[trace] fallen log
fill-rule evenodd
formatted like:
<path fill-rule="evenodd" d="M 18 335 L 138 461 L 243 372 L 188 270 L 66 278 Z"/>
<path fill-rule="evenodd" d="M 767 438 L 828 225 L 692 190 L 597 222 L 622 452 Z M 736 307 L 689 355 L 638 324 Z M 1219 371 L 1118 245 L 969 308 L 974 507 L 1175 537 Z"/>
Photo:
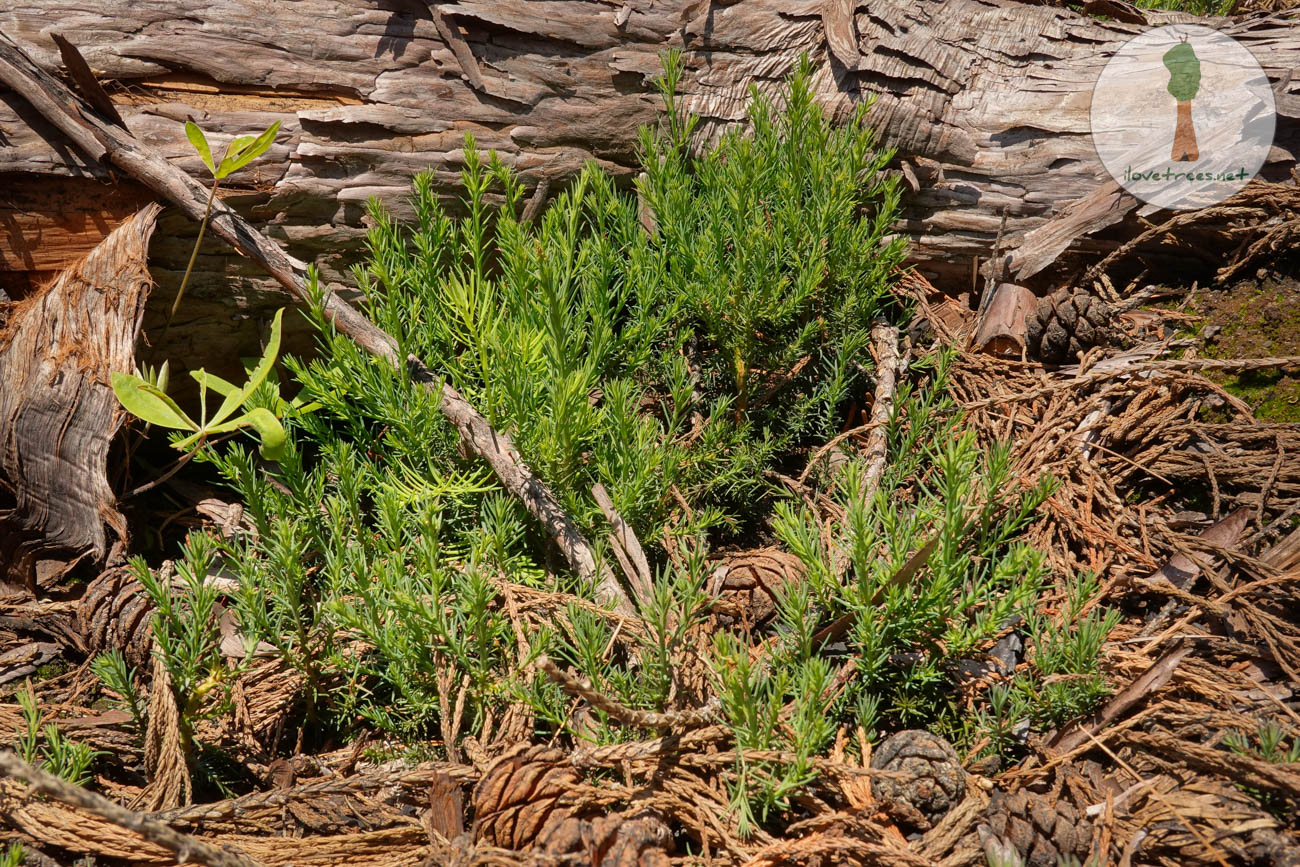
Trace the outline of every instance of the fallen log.
<path fill-rule="evenodd" d="M 275 237 L 296 260 L 315 262 L 334 289 L 350 284 L 347 269 L 361 253 L 366 198 L 376 194 L 402 214 L 412 173 L 428 169 L 450 200 L 458 187 L 465 131 L 520 172 L 538 207 L 591 159 L 630 184 L 638 125 L 655 122 L 660 103 L 650 83 L 668 46 L 684 49 L 683 103 L 710 137 L 742 119 L 750 87 L 772 91 L 806 51 L 816 64 L 816 85 L 828 109 L 843 115 L 869 94 L 878 97 L 873 117 L 911 189 L 900 230 L 912 237 L 912 260 L 949 286 L 969 286 L 972 264 L 987 258 L 1005 212 L 1014 283 L 1078 255 L 1094 259 L 1142 232 L 1133 199 L 1111 188 L 1088 135 L 1091 88 L 1109 55 L 1148 24 L 1198 20 L 1182 14 L 1132 10 L 1120 20 L 1098 20 L 1063 9 L 997 0 L 883 0 L 879 2 L 642 0 L 612 3 L 595 0 L 467 0 L 430 6 L 418 0 L 309 0 L 288 4 L 225 0 L 126 5 L 110 0 L 33 0 L 0 8 L 0 27 L 49 71 L 59 68 L 55 31 L 81 50 L 131 133 L 193 176 L 204 172 L 185 140 L 182 121 L 193 115 L 217 145 L 282 121 L 280 140 L 263 159 L 229 179 L 227 203 Z M 0 92 L 0 288 L 17 295 L 89 249 L 138 206 L 141 189 L 75 149 L 16 94 Z M 214 240 L 199 258 L 182 319 L 169 337 L 169 354 L 191 357 L 254 349 L 257 319 L 277 303 L 270 281 Z M 1289 71 L 1300 65 L 1300 29 L 1290 13 L 1235 20 L 1204 19 L 1251 48 L 1276 86 L 1279 115 L 1274 152 L 1263 174 L 1276 180 L 1286 176 L 1300 147 L 1300 97 Z M 145 319 L 146 334 L 159 330 L 193 238 L 194 225 L 175 214 L 163 216 L 151 255 L 159 288 Z M 1139 252 L 1166 266 L 1185 265 L 1193 257 L 1151 243 Z M 1213 243 L 1193 243 L 1194 254 L 1219 267 Z"/>
<path fill-rule="evenodd" d="M 509 436 L 496 430 L 456 389 L 444 382 L 413 354 L 401 359 L 395 339 L 366 318 L 337 294 L 326 290 L 321 299 L 323 310 L 335 327 L 369 353 L 396 367 L 407 367 L 413 380 L 439 394 L 439 410 L 456 428 L 467 447 L 489 465 L 505 489 L 520 500 L 554 540 L 572 568 L 582 579 L 594 582 L 603 601 L 614 602 L 624 614 L 635 613 L 636 608 L 607 565 L 598 559 L 574 521 L 566 514 L 545 483 L 526 466 Z M 0 81 L 23 93 L 41 115 L 74 142 L 86 158 L 111 164 L 197 220 L 205 218 L 207 197 L 204 188 L 116 123 L 101 118 L 62 84 L 35 65 L 18 46 L 0 33 Z M 291 296 L 303 304 L 315 303 L 304 264 L 295 260 L 221 202 L 211 209 L 210 224 L 215 233 L 265 269 Z M 115 406 L 101 414 L 118 419 Z M 60 404 L 78 406 L 77 399 L 63 399 Z M 24 560 L 14 565 L 28 571 Z M 126 352 L 133 347 L 134 329 Z M 30 355 L 41 360 L 41 351 Z"/>

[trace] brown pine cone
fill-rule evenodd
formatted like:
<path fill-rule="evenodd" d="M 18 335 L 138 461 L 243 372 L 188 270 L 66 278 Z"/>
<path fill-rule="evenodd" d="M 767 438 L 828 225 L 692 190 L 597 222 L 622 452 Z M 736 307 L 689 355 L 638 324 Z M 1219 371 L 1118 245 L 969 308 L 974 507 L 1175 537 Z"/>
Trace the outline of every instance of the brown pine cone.
<path fill-rule="evenodd" d="M 1092 824 L 1076 807 L 1067 801 L 1023 790 L 1011 795 L 995 790 L 986 811 L 988 830 L 1014 847 L 1025 859 L 1026 867 L 1057 867 L 1059 860 L 1072 856 L 1085 864 L 1092 848 Z"/>
<path fill-rule="evenodd" d="M 1027 347 L 1029 353 L 1043 361 L 1055 363 L 1074 362 L 1079 354 L 1095 346 L 1108 342 L 1112 333 L 1109 308 L 1101 299 L 1078 290 L 1062 289 L 1046 297 L 1039 299 L 1034 310 L 1026 317 Z"/>
<path fill-rule="evenodd" d="M 532 852 L 559 857 L 581 854 L 580 862 L 595 867 L 668 867 L 670 861 L 667 850 L 673 836 L 661 817 L 647 811 L 596 817 L 568 797 L 580 782 L 580 775 L 568 762 L 568 755 L 557 749 L 523 743 L 505 753 L 490 765 L 473 791 L 472 802 L 476 817 L 473 832 L 474 841 L 507 849 Z"/>
<path fill-rule="evenodd" d="M 722 584 L 712 607 L 716 613 L 726 615 L 745 626 L 750 627 L 763 624 L 776 614 L 776 601 L 787 585 L 794 581 L 803 580 L 805 571 L 802 562 L 792 554 L 771 547 L 737 552 L 727 555 L 717 568 L 715 575 Z"/>
<path fill-rule="evenodd" d="M 473 836 L 475 840 L 503 848 L 520 850 L 530 848 L 540 835 L 551 831 L 571 817 L 571 808 L 563 799 L 581 781 L 578 772 L 567 763 L 568 756 L 560 750 L 524 743 L 502 755 L 486 771 L 474 790 L 472 800 L 476 818 Z"/>
<path fill-rule="evenodd" d="M 133 576 L 129 567 L 114 567 L 105 571 L 88 585 L 77 607 L 77 627 L 87 649 L 91 654 L 116 648 L 124 648 L 127 661 L 137 667 L 143 666 L 149 661 L 152 636 L 152 616 L 155 609 L 143 587 Z"/>
<path fill-rule="evenodd" d="M 965 775 L 960 759 L 952 746 L 942 738 L 922 730 L 905 730 L 889 737 L 873 752 L 871 763 L 873 769 L 899 772 L 904 778 L 894 779 L 882 776 L 872 780 L 874 794 L 883 801 L 904 805 L 917 812 L 917 818 L 907 823 L 918 826 L 918 830 L 927 830 L 919 817 L 934 823 L 965 797 Z"/>

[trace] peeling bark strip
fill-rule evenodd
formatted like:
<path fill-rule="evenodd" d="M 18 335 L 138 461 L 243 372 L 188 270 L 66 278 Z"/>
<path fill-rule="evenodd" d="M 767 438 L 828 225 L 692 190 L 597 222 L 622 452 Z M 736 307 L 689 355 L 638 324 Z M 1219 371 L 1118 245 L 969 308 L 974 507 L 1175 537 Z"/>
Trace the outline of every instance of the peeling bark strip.
<path fill-rule="evenodd" d="M 872 328 L 876 365 L 875 386 L 868 438 L 863 454 L 867 463 L 862 478 L 859 496 L 869 506 L 877 491 L 887 460 L 888 431 L 887 426 L 893 411 L 898 378 L 905 372 L 906 361 L 899 347 L 899 331 L 895 326 L 879 323 Z"/>
<path fill-rule="evenodd" d="M 998 284 L 990 296 L 973 340 L 973 345 L 976 349 L 1005 357 L 1021 357 L 1026 348 L 1026 317 L 1034 309 L 1035 295 L 1025 287 L 1003 282 Z"/>
<path fill-rule="evenodd" d="M 30 0 L 0 4 L 0 27 L 50 70 L 59 63 L 51 29 L 79 47 L 98 76 L 124 84 L 111 95 L 131 132 L 196 177 L 204 171 L 185 141 L 181 123 L 191 113 L 214 139 L 259 132 L 275 119 L 283 121 L 281 140 L 265 158 L 230 180 L 231 188 L 299 260 L 318 262 L 327 281 L 348 283 L 346 266 L 359 255 L 366 197 L 377 194 L 403 216 L 412 173 L 432 169 L 439 193 L 457 195 L 465 131 L 521 172 L 527 187 L 559 190 L 589 158 L 630 180 L 637 125 L 655 120 L 658 102 L 649 85 L 668 46 L 684 48 L 683 101 L 711 135 L 743 118 L 750 84 L 770 92 L 806 50 L 818 66 L 816 86 L 828 107 L 842 114 L 865 94 L 880 94 L 873 121 L 900 154 L 919 191 L 909 198 L 901 230 L 913 237 L 912 257 L 928 269 L 964 281 L 974 257 L 986 258 L 1005 208 L 1012 245 L 1076 203 L 1071 224 L 1046 231 L 1018 260 L 1008 279 L 1040 270 L 1066 248 L 1095 256 L 1140 231 L 1131 202 L 1114 193 L 1088 198 L 1107 182 L 1088 135 L 1091 88 L 1109 55 L 1146 25 L 1193 18 L 1179 14 L 1132 11 L 1127 22 L 1094 20 L 1063 9 L 992 0 L 747 0 L 731 3 L 690 0 L 530 0 L 467 0 L 437 4 L 405 0 L 311 0 L 270 4 L 256 0 L 175 0 L 169 3 L 127 4 L 117 0 Z M 0 96 L 0 191 L 15 175 L 83 176 L 88 199 L 109 172 L 93 160 L 61 146 L 60 138 L 10 94 Z M 1276 83 L 1300 63 L 1300 30 L 1293 13 L 1239 21 L 1207 20 L 1250 48 Z M 231 313 L 257 313 L 276 302 L 245 293 L 231 300 L 220 258 L 207 257 L 193 278 L 194 301 L 211 305 L 193 329 L 229 328 Z M 1300 153 L 1300 82 L 1281 88 L 1275 170 Z M 15 215 L 0 239 L 0 269 L 27 270 L 11 253 L 9 236 L 31 238 L 59 217 L 54 209 Z M 178 275 L 159 273 L 160 303 Z M 1107 238 L 1085 237 L 1111 223 Z"/>
<path fill-rule="evenodd" d="M 102 156 L 161 196 L 173 202 L 195 220 L 203 219 L 207 205 L 207 191 L 197 182 L 129 134 L 95 116 L 77 96 L 30 61 L 19 48 L 0 33 L 0 80 L 25 96 L 57 127 L 87 154 Z M 466 444 L 489 464 L 505 488 L 520 499 L 556 541 L 572 567 L 583 579 L 595 582 L 600 595 L 618 605 L 620 611 L 634 615 L 635 607 L 607 565 L 598 561 L 581 532 L 542 481 L 523 462 L 508 435 L 493 430 L 487 420 L 452 387 L 444 383 L 416 357 L 405 360 L 413 379 L 431 390 L 440 389 L 439 408 L 460 433 Z M 293 296 L 306 305 L 312 303 L 301 262 L 294 260 L 224 203 L 215 202 L 209 219 L 213 232 L 262 266 Z M 336 294 L 329 291 L 324 298 L 324 311 L 338 330 L 353 339 L 359 346 L 396 367 L 401 366 L 395 340 Z M 127 350 L 133 350 L 134 330 Z"/>
<path fill-rule="evenodd" d="M 148 244 L 161 206 L 149 204 L 111 234 L 81 262 L 65 271 L 47 290 L 14 305 L 0 336 L 0 494 L 8 502 L 0 503 L 0 580 L 33 589 L 35 561 L 46 555 L 88 555 L 101 560 L 107 551 L 106 523 L 121 540 L 127 531 L 106 475 L 107 453 L 122 416 L 108 382 L 112 371 L 130 372 L 134 367 L 134 348 L 150 283 L 146 262 Z"/>

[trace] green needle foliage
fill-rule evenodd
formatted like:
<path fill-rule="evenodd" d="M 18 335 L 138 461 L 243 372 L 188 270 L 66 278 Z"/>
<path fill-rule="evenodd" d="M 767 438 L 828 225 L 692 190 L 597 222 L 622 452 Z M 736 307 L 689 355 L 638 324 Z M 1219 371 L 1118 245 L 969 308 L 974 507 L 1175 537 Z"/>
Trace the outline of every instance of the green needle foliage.
<path fill-rule="evenodd" d="M 1098 660 L 1104 639 L 1120 621 L 1120 612 L 1099 607 L 1084 611 L 1099 589 L 1096 576 L 1081 576 L 1069 587 L 1065 609 L 1057 619 L 1036 611 L 1029 614 L 1028 627 L 1033 640 L 1032 671 L 1043 679 L 1037 684 L 1034 678 L 1023 677 L 1016 683 L 1025 695 L 1034 697 L 1034 721 L 1054 725 L 1090 711 L 1110 691 L 1098 669 Z"/>
<path fill-rule="evenodd" d="M 523 225 L 514 216 L 523 189 L 495 155 L 483 162 L 469 137 L 466 142 L 464 221 L 450 220 L 432 193 L 430 177 L 416 179 L 417 227 L 401 228 L 376 205 L 372 215 L 380 227 L 371 235 L 372 263 L 359 277 L 375 318 L 399 338 L 403 350 L 433 361 L 497 429 L 510 430 L 528 464 L 551 485 L 569 511 L 591 527 L 600 515 L 588 493 L 595 482 L 605 481 L 628 520 L 647 530 L 662 516 L 671 483 L 690 488 L 701 475 L 691 464 L 718 460 L 708 453 L 692 460 L 673 440 L 666 423 L 686 421 L 669 406 L 654 415 L 640 413 L 642 403 L 665 403 L 634 376 L 658 357 L 671 310 L 641 296 L 621 272 L 631 251 L 646 245 L 632 201 L 616 192 L 610 179 L 592 167 L 582 172 L 572 189 L 558 197 L 537 227 Z M 387 386 L 401 393 L 376 394 L 365 387 L 325 395 L 330 362 L 323 360 L 302 373 L 311 395 L 331 409 L 343 410 L 349 427 L 373 426 L 367 419 L 380 418 L 391 428 L 411 426 L 407 382 L 392 378 Z M 491 183 L 503 190 L 504 203 L 496 209 L 486 205 Z M 423 445 L 409 456 L 423 462 Z"/>
<path fill-rule="evenodd" d="M 594 530 L 602 521 L 589 492 L 595 482 L 605 483 L 619 511 L 647 542 L 654 542 L 675 503 L 673 488 L 692 506 L 687 534 L 723 524 L 739 527 L 765 489 L 761 474 L 796 446 L 824 439 L 868 373 L 859 363 L 875 315 L 901 313 L 889 292 L 890 277 L 902 258 L 902 241 L 885 239 L 898 205 L 897 184 L 880 172 L 891 154 L 877 150 L 863 110 L 842 128 L 833 127 L 813 101 L 808 64 L 800 66 L 783 97 L 783 111 L 755 93 L 750 135 L 730 134 L 698 161 L 688 154 L 690 122 L 677 113 L 673 97 L 681 60 L 670 54 L 661 84 L 668 106 L 664 127 L 641 136 L 645 177 L 639 189 L 655 217 L 656 230 L 646 233 L 634 202 L 593 166 L 553 202 L 537 227 L 516 218 L 524 188 L 495 154 L 482 160 L 469 137 L 465 149 L 463 219 L 448 216 L 427 176 L 415 179 L 414 225 L 401 226 L 378 205 L 372 205 L 371 262 L 357 274 L 374 319 L 398 338 L 402 349 L 432 362 L 500 429 L 511 431 L 527 463 L 543 477 L 577 519 Z M 411 418 L 429 405 L 400 377 L 367 372 L 360 382 L 339 373 L 357 365 L 356 350 L 331 337 L 321 360 L 298 372 L 310 396 L 331 410 L 310 431 L 320 438 L 329 424 L 372 438 L 371 452 L 425 461 L 429 439 L 447 441 Z"/>
<path fill-rule="evenodd" d="M 1275 719 L 1270 719 L 1259 723 L 1253 739 L 1247 734 L 1236 730 L 1229 731 L 1224 738 L 1224 743 L 1232 752 L 1242 755 L 1260 758 L 1266 761 L 1281 764 L 1293 764 L 1300 763 L 1300 736 L 1293 737 L 1288 745 L 1287 741 L 1288 729 Z"/>
<path fill-rule="evenodd" d="M 867 729 L 924 727 L 960 741 L 968 739 L 957 685 L 960 663 L 972 659 L 1011 623 L 1033 614 L 1046 573 L 1041 555 L 1016 539 L 1053 488 L 1049 483 L 1011 494 L 1010 451 L 1002 446 L 982 453 L 945 396 L 945 364 L 942 359 L 926 387 L 918 392 L 905 387 L 889 430 L 889 454 L 898 456 L 870 501 L 863 498 L 859 461 L 849 464 L 837 489 L 846 517 L 843 535 L 828 546 L 817 514 L 788 502 L 778 503 L 773 527 L 786 548 L 803 560 L 807 580 L 787 587 L 779 605 L 780 641 L 765 667 L 750 663 L 748 648 L 724 634 L 716 647 L 724 710 L 740 745 L 754 749 L 791 751 L 799 758 L 780 767 L 740 764 L 734 802 L 746 827 L 767 821 L 771 812 L 787 809 L 789 795 L 813 779 L 812 757 L 824 753 L 841 722 Z M 836 645 L 821 648 L 813 642 L 820 625 L 848 617 L 845 637 Z M 839 697 L 828 700 L 832 667 L 849 665 L 856 674 Z M 905 581 L 894 579 L 915 554 L 930 549 L 922 568 Z M 847 575 L 839 574 L 837 551 L 847 554 Z"/>
<path fill-rule="evenodd" d="M 655 218 L 654 263 L 679 310 L 674 322 L 687 338 L 696 338 L 703 383 L 733 399 L 736 419 L 749 422 L 785 446 L 809 435 L 832 435 L 836 413 L 862 379 L 852 363 L 867 347 L 871 317 L 890 311 L 889 279 L 904 257 L 902 239 L 886 240 L 899 204 L 898 178 L 882 171 L 894 153 L 880 149 L 865 119 L 872 101 L 864 101 L 848 124 L 832 128 L 813 96 L 810 65 L 805 57 L 791 79 L 781 112 L 755 90 L 746 131 L 734 130 L 697 160 L 687 150 L 693 123 L 679 114 L 672 95 L 681 72 L 680 57 L 671 54 L 660 86 L 667 104 L 666 135 L 642 131 L 645 174 L 638 187 Z"/>
<path fill-rule="evenodd" d="M 90 669 L 107 689 L 116 694 L 118 702 L 131 714 L 133 724 L 137 732 L 145 732 L 145 714 L 144 705 L 135 684 L 138 673 L 136 669 L 128 664 L 121 650 L 115 648 L 94 657 L 90 663 Z"/>
<path fill-rule="evenodd" d="M 413 224 L 402 225 L 374 203 L 369 261 L 357 273 L 369 316 L 436 369 L 515 442 L 523 455 L 596 541 L 608 531 L 590 489 L 600 481 L 655 557 L 669 525 L 687 565 L 658 571 L 653 598 L 645 602 L 647 645 L 636 661 L 609 658 L 614 637 L 608 618 L 572 605 L 565 631 L 528 636 L 532 653 L 550 653 L 632 706 L 663 709 L 674 687 L 674 655 L 700 614 L 708 569 L 706 541 L 750 531 L 762 521 L 773 496 L 763 473 L 834 430 L 871 373 L 859 363 L 874 317 L 905 315 L 888 290 L 902 247 L 884 236 L 897 209 L 897 187 L 880 172 L 889 154 L 877 150 L 862 113 L 835 129 L 813 103 L 808 64 L 802 65 L 777 105 L 755 94 L 752 135 L 730 135 L 698 161 L 689 155 L 689 121 L 676 111 L 673 93 L 681 63 L 673 55 L 662 83 L 669 109 L 662 127 L 642 136 L 646 176 L 640 194 L 656 213 L 653 232 L 641 225 L 637 199 L 592 165 L 531 225 L 518 218 L 524 188 L 498 155 L 481 156 L 467 137 L 459 217 L 439 202 L 428 175 L 414 179 Z M 566 726 L 565 700 L 550 683 L 511 684 L 500 676 L 519 664 L 517 644 L 499 606 L 498 580 L 589 595 L 570 574 L 547 578 L 548 542 L 482 465 L 464 458 L 431 393 L 338 336 L 317 308 L 320 355 L 310 362 L 285 359 L 313 413 L 292 415 L 275 479 L 239 444 L 200 453 L 240 492 L 254 530 L 213 544 L 242 587 L 233 602 L 243 629 L 305 675 L 309 713 L 357 721 L 409 738 L 471 730 L 510 701 L 527 701 L 543 721 Z M 369 649 L 360 658 L 347 656 L 345 638 L 361 638 Z M 594 736 L 614 739 L 627 733 L 604 728 Z"/>
<path fill-rule="evenodd" d="M 181 747 L 188 763 L 194 760 L 194 727 L 196 722 L 221 710 L 234 674 L 222 654 L 218 605 L 221 591 L 206 580 L 215 566 L 216 540 L 206 534 L 196 533 L 189 536 L 176 563 L 174 580 L 165 572 L 156 574 L 139 556 L 131 561 L 132 572 L 147 593 L 155 608 L 152 627 L 156 650 L 170 676 L 170 686 L 180 712 L 179 729 Z"/>
<path fill-rule="evenodd" d="M 1223 739 L 1223 744 L 1231 751 L 1236 754 L 1273 763 L 1293 765 L 1300 763 L 1300 735 L 1293 727 L 1281 724 L 1276 718 L 1257 722 L 1257 730 L 1253 734 L 1231 729 Z M 1261 791 L 1252 787 L 1241 786 L 1242 790 L 1254 798 L 1267 810 L 1285 824 L 1295 822 L 1298 798 L 1292 793 L 1290 797 L 1276 791 Z"/>
<path fill-rule="evenodd" d="M 482 737 L 524 705 L 538 733 L 609 742 L 647 736 L 592 712 L 576 731 L 571 699 L 546 678 L 519 675 L 544 653 L 629 707 L 659 711 L 683 704 L 684 660 L 716 674 L 714 688 L 741 750 L 781 750 L 791 761 L 739 763 L 732 800 L 746 829 L 777 821 L 790 808 L 841 724 L 880 730 L 922 725 L 994 751 L 1011 752 L 1023 728 L 1080 712 L 1104 692 L 1095 661 L 1113 615 L 1084 609 L 1096 585 L 1080 581 L 1063 626 L 1035 613 L 1047 578 L 1042 557 L 1019 538 L 1052 487 L 1016 488 L 1009 448 L 980 449 L 947 396 L 947 358 L 912 363 L 888 427 L 890 463 L 877 492 L 867 497 L 858 461 L 818 485 L 847 515 L 832 528 L 770 483 L 855 420 L 848 412 L 870 389 L 869 330 L 877 319 L 904 325 L 909 314 L 891 288 L 904 249 L 889 233 L 899 194 L 862 111 L 834 127 L 815 105 L 806 61 L 777 96 L 752 95 L 749 127 L 697 151 L 693 123 L 676 105 L 680 58 L 669 54 L 661 86 L 667 113 L 640 141 L 643 174 L 632 191 L 589 165 L 534 224 L 519 217 L 525 189 L 503 158 L 464 142 L 461 202 L 441 202 L 430 176 L 416 177 L 406 225 L 372 202 L 368 260 L 355 272 L 368 315 L 469 399 L 518 449 L 598 547 L 610 529 L 590 492 L 600 482 L 647 549 L 655 579 L 637 628 L 623 628 L 562 565 L 550 540 L 480 462 L 465 454 L 430 391 L 337 334 L 317 303 L 310 312 L 320 347 L 313 359 L 284 359 L 300 391 L 290 406 L 270 379 L 238 394 L 283 419 L 284 439 L 270 467 L 239 441 L 198 452 L 241 496 L 248 525 L 228 538 L 191 537 L 182 556 L 180 591 L 140 575 L 159 608 L 154 631 L 186 719 L 211 712 L 228 678 L 213 612 L 218 591 L 201 579 L 218 568 L 239 584 L 226 598 L 248 643 L 303 675 L 305 714 L 315 732 L 379 729 L 401 744 L 438 737 L 450 753 L 467 734 Z M 808 576 L 781 595 L 776 640 L 765 655 L 708 618 L 709 546 L 767 543 L 773 536 L 802 561 Z M 955 687 L 961 668 L 1017 623 L 1029 639 L 1032 661 L 992 697 L 993 715 L 969 712 Z M 507 593 L 559 593 L 547 626 L 520 636 Z M 816 637 L 832 621 L 848 624 L 829 644 Z M 711 653 L 698 649 L 705 625 L 716 633 Z M 122 687 L 129 678 L 105 661 L 104 673 Z M 914 557 L 915 574 L 895 580 Z"/>
<path fill-rule="evenodd" d="M 25 728 L 14 745 L 15 752 L 27 763 L 41 768 L 75 785 L 82 786 L 91 781 L 90 770 L 96 758 L 102 754 L 87 745 L 68 740 L 53 722 L 41 726 L 41 713 L 34 694 L 30 687 L 16 693 Z"/>

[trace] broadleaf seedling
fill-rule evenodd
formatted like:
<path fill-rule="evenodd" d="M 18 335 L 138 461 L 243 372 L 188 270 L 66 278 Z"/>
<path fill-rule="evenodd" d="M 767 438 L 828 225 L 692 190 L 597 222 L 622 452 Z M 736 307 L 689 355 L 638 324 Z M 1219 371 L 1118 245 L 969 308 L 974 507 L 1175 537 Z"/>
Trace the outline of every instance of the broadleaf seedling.
<path fill-rule="evenodd" d="M 199 421 L 195 421 L 153 381 L 141 376 L 115 372 L 112 376 L 112 387 L 119 401 L 127 411 L 150 424 L 171 429 L 191 431 L 191 435 L 175 443 L 175 447 L 183 451 L 199 446 L 210 436 L 246 428 L 258 434 L 262 456 L 269 460 L 278 460 L 284 455 L 287 438 L 278 416 L 264 407 L 245 407 L 267 377 L 279 356 L 283 308 L 274 315 L 270 337 L 263 353 L 248 374 L 248 380 L 240 387 L 203 369 L 190 372 L 198 384 L 201 411 Z M 307 412 L 316 407 L 300 405 L 299 401 L 286 402 L 280 399 L 277 403 L 277 411 Z M 209 392 L 222 396 L 222 403 L 210 418 L 207 413 Z M 241 415 L 233 415 L 241 407 L 246 409 Z"/>
<path fill-rule="evenodd" d="M 221 181 L 232 173 L 241 169 L 266 152 L 274 141 L 281 125 L 281 121 L 276 121 L 258 136 L 238 136 L 229 143 L 220 163 L 214 163 L 210 146 L 202 129 L 191 120 L 185 123 L 186 137 L 214 179 L 194 247 L 169 315 L 168 329 L 178 309 L 199 251 Z"/>

